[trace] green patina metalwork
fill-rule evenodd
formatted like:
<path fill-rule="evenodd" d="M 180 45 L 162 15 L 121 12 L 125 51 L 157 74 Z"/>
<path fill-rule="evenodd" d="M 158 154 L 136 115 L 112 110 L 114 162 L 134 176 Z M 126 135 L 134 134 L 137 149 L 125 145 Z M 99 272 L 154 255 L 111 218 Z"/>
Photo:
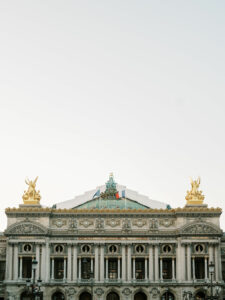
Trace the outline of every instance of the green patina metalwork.
<path fill-rule="evenodd" d="M 100 197 L 90 200 L 73 208 L 80 209 L 135 209 L 147 209 L 150 208 L 137 202 L 136 201 L 125 198 L 113 199 L 104 199 Z"/>

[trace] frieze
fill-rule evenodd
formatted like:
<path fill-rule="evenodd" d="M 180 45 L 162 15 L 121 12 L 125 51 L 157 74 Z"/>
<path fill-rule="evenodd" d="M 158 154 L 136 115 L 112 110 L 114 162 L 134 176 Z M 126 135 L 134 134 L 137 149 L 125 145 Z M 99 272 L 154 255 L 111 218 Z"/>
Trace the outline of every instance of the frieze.
<path fill-rule="evenodd" d="M 70 220 L 69 218 L 69 229 L 73 231 L 77 231 L 77 220 L 75 218 L 71 218 Z"/>
<path fill-rule="evenodd" d="M 129 296 L 132 292 L 131 289 L 127 288 L 124 288 L 122 292 L 125 296 Z"/>
<path fill-rule="evenodd" d="M 52 221 L 52 225 L 54 225 L 58 227 L 59 228 L 60 228 L 67 225 L 67 221 L 65 219 L 61 219 L 60 218 L 56 219 L 53 219 Z"/>
<path fill-rule="evenodd" d="M 95 227 L 95 231 L 98 232 L 103 232 L 104 230 L 104 219 L 102 218 L 98 218 L 97 220 L 96 218 Z"/>
<path fill-rule="evenodd" d="M 114 219 L 110 219 L 106 220 L 106 225 L 107 225 L 114 228 L 115 227 L 120 226 L 121 223 L 120 220 L 113 218 Z"/>
<path fill-rule="evenodd" d="M 132 224 L 133 225 L 140 228 L 141 227 L 145 226 L 147 223 L 147 221 L 142 219 L 137 219 L 133 221 Z"/>
<path fill-rule="evenodd" d="M 128 219 L 124 219 L 123 222 L 122 228 L 122 232 L 126 233 L 130 233 L 131 231 L 131 221 Z"/>
<path fill-rule="evenodd" d="M 94 224 L 95 223 L 91 220 L 87 219 L 83 219 L 83 220 L 79 222 L 79 225 L 81 225 L 86 228 L 87 228 Z"/>
<path fill-rule="evenodd" d="M 0 248 L 0 254 L 1 256 L 5 256 L 6 254 L 6 248 L 4 247 L 5 248 Z"/>
<path fill-rule="evenodd" d="M 163 219 L 159 221 L 159 225 L 163 226 L 164 227 L 169 227 L 173 225 L 174 225 L 175 220 L 173 219 L 165 218 L 167 219 Z"/>
<path fill-rule="evenodd" d="M 101 288 L 96 288 L 94 292 L 96 295 L 100 297 L 104 294 L 104 290 Z"/>

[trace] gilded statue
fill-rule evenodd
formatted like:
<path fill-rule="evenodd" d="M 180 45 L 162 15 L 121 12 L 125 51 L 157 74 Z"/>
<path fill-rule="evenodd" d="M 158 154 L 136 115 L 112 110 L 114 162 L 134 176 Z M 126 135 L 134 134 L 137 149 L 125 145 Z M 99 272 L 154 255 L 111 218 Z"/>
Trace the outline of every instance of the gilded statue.
<path fill-rule="evenodd" d="M 187 194 L 185 198 L 187 200 L 187 204 L 190 205 L 199 205 L 203 204 L 204 196 L 201 190 L 198 190 L 200 185 L 200 178 L 199 176 L 197 180 L 192 180 L 191 178 L 191 190 L 186 192 L 188 193 Z"/>
<path fill-rule="evenodd" d="M 40 202 L 41 197 L 40 194 L 40 190 L 36 191 L 36 184 L 38 177 L 36 177 L 34 181 L 27 179 L 26 178 L 25 182 L 28 186 L 28 190 L 26 191 L 24 191 L 24 193 L 22 197 L 24 202 L 24 204 L 39 204 Z"/>

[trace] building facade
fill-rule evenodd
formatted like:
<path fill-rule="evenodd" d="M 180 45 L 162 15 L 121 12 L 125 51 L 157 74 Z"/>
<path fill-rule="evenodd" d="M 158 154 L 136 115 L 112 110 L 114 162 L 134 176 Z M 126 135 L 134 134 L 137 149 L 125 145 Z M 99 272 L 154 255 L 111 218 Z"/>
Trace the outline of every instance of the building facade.
<path fill-rule="evenodd" d="M 40 299 L 59 300 L 63 299 L 74 300 L 91 300 L 92 298 L 102 300 L 151 300 L 204 299 L 212 293 L 219 299 L 225 299 L 223 295 L 225 263 L 225 241 L 220 225 L 221 208 L 209 208 L 203 203 L 204 197 L 198 189 L 200 181 L 192 181 L 192 186 L 186 197 L 186 205 L 182 208 L 172 209 L 169 205 L 150 201 L 151 207 L 137 200 L 137 194 L 132 200 L 132 192 L 117 185 L 111 175 L 106 185 L 94 191 L 92 197 L 83 202 L 78 204 L 71 200 L 57 204 L 50 208 L 40 206 L 40 194 L 35 190 L 36 181 L 27 182 L 29 190 L 23 195 L 24 204 L 17 208 L 10 208 L 6 209 L 8 223 L 4 234 L 0 235 L 0 299 L 21 300 L 32 299 L 28 291 L 29 280 L 39 280 L 43 294 Z M 36 272 L 32 272 L 32 263 L 35 259 L 37 261 Z M 213 274 L 208 271 L 211 261 L 215 266 Z"/>

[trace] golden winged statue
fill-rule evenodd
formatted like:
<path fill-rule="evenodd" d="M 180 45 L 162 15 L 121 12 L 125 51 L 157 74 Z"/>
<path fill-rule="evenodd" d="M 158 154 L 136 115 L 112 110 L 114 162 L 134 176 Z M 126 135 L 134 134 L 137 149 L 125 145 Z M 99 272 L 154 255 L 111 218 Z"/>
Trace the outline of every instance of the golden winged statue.
<path fill-rule="evenodd" d="M 41 197 L 40 194 L 40 190 L 36 191 L 36 184 L 38 177 L 36 177 L 34 181 L 27 179 L 26 178 L 25 182 L 28 186 L 28 190 L 26 191 L 24 191 L 24 193 L 22 197 L 24 202 L 24 204 L 32 205 L 33 204 L 39 205 Z"/>
<path fill-rule="evenodd" d="M 205 198 L 201 190 L 198 190 L 200 185 L 200 178 L 199 176 L 197 180 L 192 180 L 191 178 L 191 190 L 186 192 L 188 193 L 187 194 L 185 198 L 187 201 L 187 205 L 202 205 L 203 203 L 204 198 Z"/>

